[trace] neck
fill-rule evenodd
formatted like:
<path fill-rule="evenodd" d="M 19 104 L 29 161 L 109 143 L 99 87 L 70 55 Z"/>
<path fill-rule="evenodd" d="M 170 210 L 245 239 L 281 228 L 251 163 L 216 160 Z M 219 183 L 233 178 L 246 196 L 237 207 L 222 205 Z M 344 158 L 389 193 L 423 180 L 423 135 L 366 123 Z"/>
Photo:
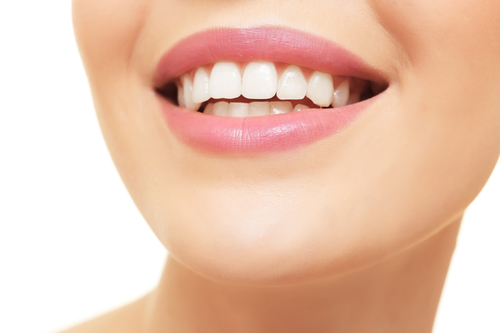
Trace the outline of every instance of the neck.
<path fill-rule="evenodd" d="M 454 249 L 460 223 L 460 219 L 437 233 L 413 246 L 374 265 L 337 277 L 288 286 L 252 286 L 228 284 L 203 277 L 188 269 L 172 258 L 168 259 L 164 273 L 157 290 L 150 295 L 145 325 L 147 333 L 171 332 L 188 333 L 194 332 L 215 333 L 234 332 L 247 333 L 259 333 L 340 332 L 345 333 L 358 332 L 385 332 L 430 333 L 448 268 Z"/>

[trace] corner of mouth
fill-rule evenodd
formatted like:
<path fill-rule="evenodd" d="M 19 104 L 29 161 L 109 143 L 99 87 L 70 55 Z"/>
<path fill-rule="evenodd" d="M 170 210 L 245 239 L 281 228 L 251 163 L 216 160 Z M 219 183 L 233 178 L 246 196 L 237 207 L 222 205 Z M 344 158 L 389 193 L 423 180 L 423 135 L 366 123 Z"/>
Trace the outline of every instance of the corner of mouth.
<path fill-rule="evenodd" d="M 263 115 L 317 108 L 335 108 L 363 101 L 380 94 L 388 88 L 389 84 L 384 75 L 365 63 L 357 56 L 335 43 L 313 35 L 292 29 L 285 29 L 278 27 L 267 26 L 248 29 L 223 28 L 207 30 L 187 37 L 176 44 L 161 58 L 156 69 L 154 88 L 159 96 L 178 106 L 204 113 L 231 116 L 232 114 L 242 116 Z"/>
<path fill-rule="evenodd" d="M 240 63 L 225 61 L 220 61 L 213 64 L 201 66 L 192 69 L 156 89 L 160 97 L 175 105 L 193 111 L 213 115 L 235 117 L 246 117 L 270 115 L 301 111 L 309 109 L 320 109 L 339 108 L 367 100 L 381 93 L 386 89 L 387 85 L 354 77 L 338 76 L 291 64 L 276 63 L 268 61 L 254 61 L 246 63 Z"/>
<path fill-rule="evenodd" d="M 162 56 L 156 68 L 153 85 L 159 99 L 163 116 L 173 134 L 182 142 L 197 150 L 220 153 L 267 152 L 286 151 L 307 145 L 335 134 L 344 129 L 375 101 L 390 86 L 386 76 L 365 63 L 357 56 L 335 43 L 313 35 L 294 30 L 271 27 L 262 27 L 247 29 L 232 29 L 228 28 L 204 31 L 181 40 Z"/>

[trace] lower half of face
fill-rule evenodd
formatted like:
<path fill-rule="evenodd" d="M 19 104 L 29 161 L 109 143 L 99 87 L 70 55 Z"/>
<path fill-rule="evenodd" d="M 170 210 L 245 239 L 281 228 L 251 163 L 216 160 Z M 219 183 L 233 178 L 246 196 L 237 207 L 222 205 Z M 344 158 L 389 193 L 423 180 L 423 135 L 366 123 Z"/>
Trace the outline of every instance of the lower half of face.
<path fill-rule="evenodd" d="M 73 4 L 76 36 L 87 71 L 103 133 L 118 170 L 140 211 L 171 254 L 185 265 L 206 276 L 227 281 L 251 283 L 276 283 L 299 281 L 336 274 L 370 264 L 425 238 L 460 216 L 485 183 L 499 157 L 500 104 L 496 95 L 500 85 L 500 3 L 495 0 L 470 1 L 466 0 L 410 1 L 396 3 L 383 0 L 361 1 L 238 1 L 180 0 L 162 1 L 74 0 Z"/>

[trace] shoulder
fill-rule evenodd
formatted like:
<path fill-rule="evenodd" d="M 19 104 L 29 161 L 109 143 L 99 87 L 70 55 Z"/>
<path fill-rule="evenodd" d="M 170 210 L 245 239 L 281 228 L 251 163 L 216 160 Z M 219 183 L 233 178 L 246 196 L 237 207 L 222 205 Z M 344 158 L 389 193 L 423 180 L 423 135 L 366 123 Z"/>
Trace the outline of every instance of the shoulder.
<path fill-rule="evenodd" d="M 111 332 L 118 333 L 137 333 L 142 331 L 143 316 L 149 295 L 146 296 L 132 303 L 108 313 L 107 313 L 89 321 L 63 331 L 59 333 L 107 333 Z"/>

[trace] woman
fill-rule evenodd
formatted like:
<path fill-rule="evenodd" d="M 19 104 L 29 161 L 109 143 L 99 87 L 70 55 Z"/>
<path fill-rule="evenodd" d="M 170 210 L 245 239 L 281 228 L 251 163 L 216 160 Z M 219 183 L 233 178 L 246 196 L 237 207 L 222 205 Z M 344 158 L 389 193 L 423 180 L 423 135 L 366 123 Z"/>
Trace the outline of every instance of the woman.
<path fill-rule="evenodd" d="M 463 212 L 480 191 L 495 166 L 500 150 L 500 102 L 496 96 L 500 77 L 500 3 L 495 0 L 469 1 L 291 1 L 196 1 L 176 0 L 150 1 L 74 0 L 74 26 L 104 137 L 121 176 L 140 211 L 170 254 L 158 289 L 137 302 L 66 332 L 430 332 Z"/>

